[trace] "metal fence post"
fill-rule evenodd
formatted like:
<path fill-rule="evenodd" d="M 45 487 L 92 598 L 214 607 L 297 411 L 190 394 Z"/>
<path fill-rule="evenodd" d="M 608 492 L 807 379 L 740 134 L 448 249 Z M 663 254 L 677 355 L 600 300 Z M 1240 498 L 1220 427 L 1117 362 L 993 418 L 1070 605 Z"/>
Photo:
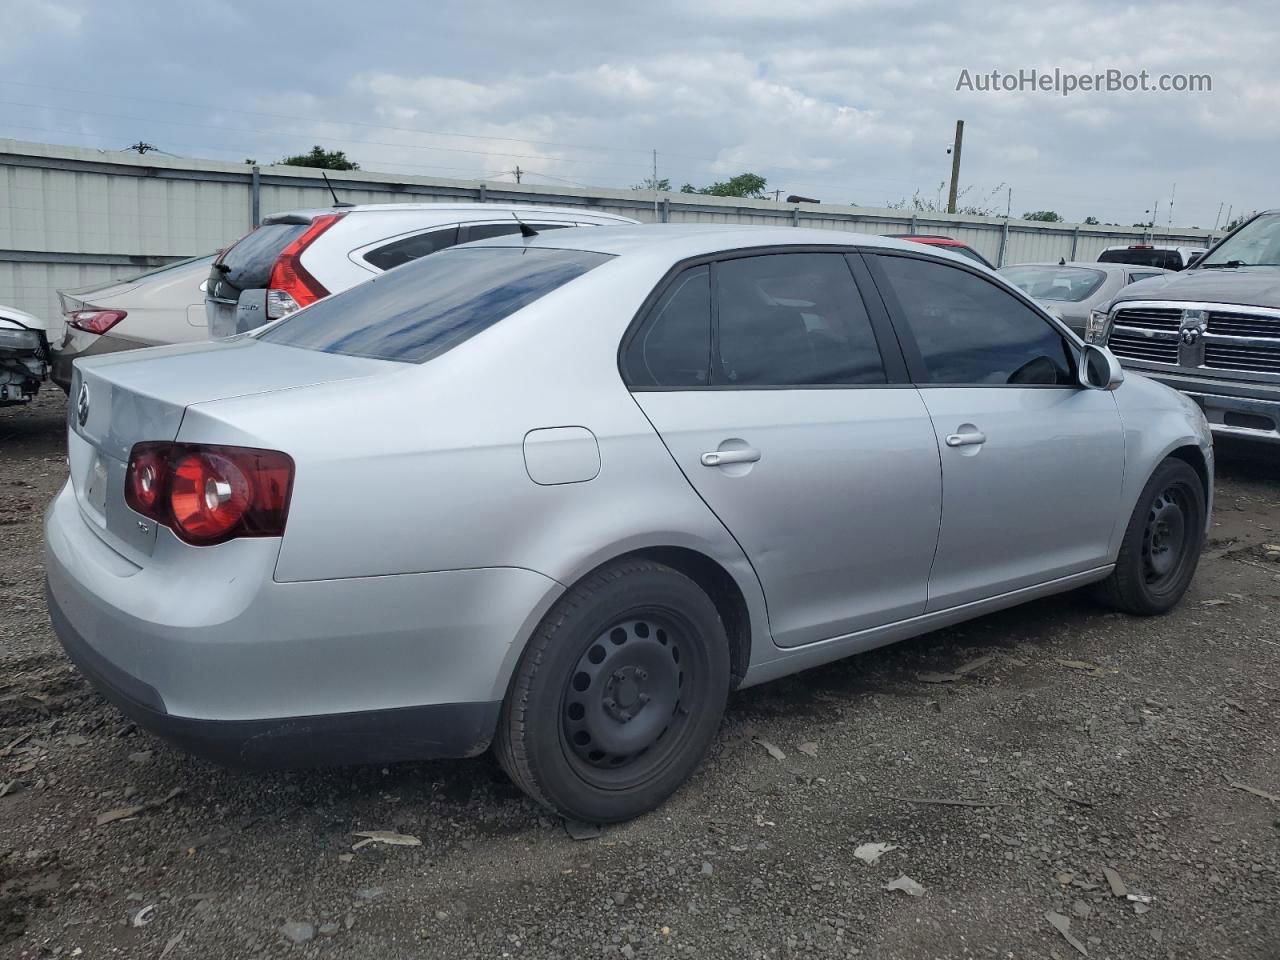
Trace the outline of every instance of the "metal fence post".
<path fill-rule="evenodd" d="M 1077 250 L 1080 233 L 1080 226 L 1076 224 L 1072 237 L 1070 253 L 1070 257 L 1068 259 L 1074 262 L 1077 256 Z"/>
<path fill-rule="evenodd" d="M 792 208 L 792 227 L 799 227 L 799 210 L 798 206 Z"/>
<path fill-rule="evenodd" d="M 1009 225 L 1006 219 L 1002 230 L 997 258 L 997 267 L 1002 267 L 1004 264 L 1004 260 L 1009 234 Z"/>
<path fill-rule="evenodd" d="M 913 236 L 917 234 L 918 230 L 918 220 L 917 215 L 913 213 L 910 220 L 909 234 Z"/>
<path fill-rule="evenodd" d="M 668 223 L 670 219 L 670 198 L 663 198 L 661 208 L 661 223 Z"/>
<path fill-rule="evenodd" d="M 254 164 L 251 169 L 251 191 L 250 202 L 252 227 L 257 228 L 260 224 L 260 167 Z"/>
<path fill-rule="evenodd" d="M 486 184 L 482 182 L 479 187 L 479 191 L 478 195 L 480 204 L 487 202 L 487 188 Z"/>

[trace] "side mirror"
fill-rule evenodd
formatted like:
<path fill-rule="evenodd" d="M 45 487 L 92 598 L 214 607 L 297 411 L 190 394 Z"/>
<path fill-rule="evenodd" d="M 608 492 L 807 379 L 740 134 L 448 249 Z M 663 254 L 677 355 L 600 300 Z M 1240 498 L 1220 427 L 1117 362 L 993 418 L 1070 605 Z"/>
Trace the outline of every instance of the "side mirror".
<path fill-rule="evenodd" d="M 1088 388 L 1111 391 L 1116 389 L 1124 382 L 1124 371 L 1116 357 L 1106 348 L 1097 344 L 1086 344 L 1083 348 L 1080 359 L 1078 376 L 1081 385 Z"/>
<path fill-rule="evenodd" d="M 198 286 L 198 290 L 202 293 L 208 293 L 208 280 L 206 277 Z"/>
<path fill-rule="evenodd" d="M 1186 267 L 1188 269 L 1197 265 L 1203 258 L 1205 254 L 1201 253 L 1192 254 L 1188 260 Z"/>

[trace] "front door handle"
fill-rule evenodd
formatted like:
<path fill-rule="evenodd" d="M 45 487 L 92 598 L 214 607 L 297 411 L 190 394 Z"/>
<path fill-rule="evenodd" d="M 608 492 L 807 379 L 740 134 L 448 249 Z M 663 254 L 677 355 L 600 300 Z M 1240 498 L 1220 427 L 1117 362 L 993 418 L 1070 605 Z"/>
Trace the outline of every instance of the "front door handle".
<path fill-rule="evenodd" d="M 703 466 L 713 467 L 739 463 L 753 463 L 761 460 L 761 452 L 753 447 L 748 449 L 726 450 L 703 453 L 700 459 Z"/>
<path fill-rule="evenodd" d="M 980 445 L 985 443 L 987 438 L 984 433 L 977 431 L 967 431 L 962 433 L 956 433 L 948 435 L 945 439 L 946 444 L 950 447 L 959 447 L 973 445 Z"/>

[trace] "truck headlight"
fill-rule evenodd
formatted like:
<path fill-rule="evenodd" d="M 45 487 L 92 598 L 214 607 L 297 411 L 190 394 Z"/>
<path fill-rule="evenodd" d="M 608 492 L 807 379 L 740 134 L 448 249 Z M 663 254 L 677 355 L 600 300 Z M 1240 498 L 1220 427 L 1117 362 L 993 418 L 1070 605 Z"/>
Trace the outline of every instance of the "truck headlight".
<path fill-rule="evenodd" d="M 41 345 L 38 331 L 0 327 L 0 348 L 6 349 L 39 351 Z"/>
<path fill-rule="evenodd" d="M 1108 320 L 1109 316 L 1107 311 L 1091 310 L 1086 324 L 1085 339 L 1087 343 L 1098 344 L 1105 344 L 1108 331 Z"/>

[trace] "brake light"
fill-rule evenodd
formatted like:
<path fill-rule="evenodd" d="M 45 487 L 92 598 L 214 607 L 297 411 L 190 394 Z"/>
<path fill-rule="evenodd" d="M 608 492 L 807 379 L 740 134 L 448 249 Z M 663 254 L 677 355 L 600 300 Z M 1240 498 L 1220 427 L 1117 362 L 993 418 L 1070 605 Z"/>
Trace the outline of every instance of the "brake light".
<path fill-rule="evenodd" d="M 1153 245 L 1145 244 L 1137 244 L 1133 245 L 1129 245 L 1128 249 L 1135 250 L 1145 250 L 1154 249 Z"/>
<path fill-rule="evenodd" d="M 301 255 L 315 240 L 346 214 L 324 214 L 314 218 L 306 230 L 294 240 L 282 251 L 273 265 L 268 284 L 266 311 L 269 319 L 278 319 L 329 295 L 329 291 L 301 265 Z"/>
<path fill-rule="evenodd" d="M 96 309 L 80 309 L 71 311 L 67 314 L 69 326 L 95 334 L 102 334 L 106 332 L 127 316 L 127 312 L 122 310 Z"/>
<path fill-rule="evenodd" d="M 131 451 L 126 476 L 126 503 L 136 512 L 172 529 L 179 538 L 192 545 L 209 545 L 243 537 L 282 536 L 286 521 L 294 470 L 293 459 L 283 452 L 241 447 L 156 442 L 136 444 Z"/>

